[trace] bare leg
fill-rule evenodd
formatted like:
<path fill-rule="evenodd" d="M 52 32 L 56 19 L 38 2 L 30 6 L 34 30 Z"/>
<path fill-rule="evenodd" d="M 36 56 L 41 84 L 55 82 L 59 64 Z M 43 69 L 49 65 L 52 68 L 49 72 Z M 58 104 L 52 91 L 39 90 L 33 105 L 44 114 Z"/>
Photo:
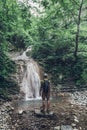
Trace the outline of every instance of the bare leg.
<path fill-rule="evenodd" d="M 42 103 L 42 108 L 44 112 L 45 110 L 45 100 L 43 100 Z"/>
<path fill-rule="evenodd" d="M 45 96 L 46 95 L 42 94 L 42 111 L 45 111 Z"/>
<path fill-rule="evenodd" d="M 50 105 L 50 101 L 48 99 L 47 101 L 47 112 L 49 112 Z"/>

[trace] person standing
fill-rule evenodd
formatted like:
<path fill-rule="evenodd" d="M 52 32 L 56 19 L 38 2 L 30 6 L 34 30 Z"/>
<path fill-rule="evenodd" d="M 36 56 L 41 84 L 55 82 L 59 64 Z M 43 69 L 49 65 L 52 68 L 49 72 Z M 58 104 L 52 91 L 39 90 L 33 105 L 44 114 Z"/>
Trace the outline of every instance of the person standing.
<path fill-rule="evenodd" d="M 50 81 L 48 80 L 48 76 L 45 72 L 44 77 L 45 78 L 41 81 L 40 94 L 41 98 L 42 96 L 42 101 L 41 112 L 45 113 L 45 110 L 48 114 L 49 113 L 50 103 Z"/>

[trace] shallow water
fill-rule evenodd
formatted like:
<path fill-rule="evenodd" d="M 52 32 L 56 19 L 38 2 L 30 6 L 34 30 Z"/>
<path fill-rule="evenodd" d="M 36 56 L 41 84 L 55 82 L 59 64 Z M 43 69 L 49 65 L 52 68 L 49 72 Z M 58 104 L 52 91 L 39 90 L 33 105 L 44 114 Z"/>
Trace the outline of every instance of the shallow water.
<path fill-rule="evenodd" d="M 20 113 L 23 111 L 30 110 L 32 111 L 38 108 L 40 108 L 40 107 L 42 103 L 42 102 L 41 98 L 37 99 L 31 98 L 33 99 L 26 100 L 28 101 L 22 100 L 18 101 L 15 106 L 16 106 L 16 110 Z M 55 103 L 53 104 L 58 103 L 65 99 L 65 97 L 57 97 L 53 98 L 50 98 L 51 105 L 53 103 Z"/>

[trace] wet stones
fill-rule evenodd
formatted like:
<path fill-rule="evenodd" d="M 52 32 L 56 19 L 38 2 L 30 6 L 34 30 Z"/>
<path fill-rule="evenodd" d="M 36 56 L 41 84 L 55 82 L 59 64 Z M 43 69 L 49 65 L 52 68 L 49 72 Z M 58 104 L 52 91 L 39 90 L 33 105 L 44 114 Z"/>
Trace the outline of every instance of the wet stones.
<path fill-rule="evenodd" d="M 73 130 L 72 126 L 68 125 L 62 125 L 61 128 L 61 130 Z"/>
<path fill-rule="evenodd" d="M 12 111 L 13 110 L 13 106 L 12 108 L 10 102 L 5 102 L 7 103 L 2 103 L 4 104 L 0 105 L 0 130 L 12 130 L 11 126 L 9 125 L 12 125 L 8 122 L 11 122 L 11 118 L 8 111 Z M 13 130 L 14 130 L 14 129 L 13 128 Z"/>
<path fill-rule="evenodd" d="M 62 126 L 58 126 L 54 127 L 54 130 L 73 130 L 72 126 L 70 125 L 60 125 Z"/>
<path fill-rule="evenodd" d="M 83 91 L 79 92 L 75 92 L 71 94 L 70 93 L 71 98 L 72 99 L 70 99 L 72 104 L 82 105 L 86 106 L 87 104 L 87 91 Z"/>

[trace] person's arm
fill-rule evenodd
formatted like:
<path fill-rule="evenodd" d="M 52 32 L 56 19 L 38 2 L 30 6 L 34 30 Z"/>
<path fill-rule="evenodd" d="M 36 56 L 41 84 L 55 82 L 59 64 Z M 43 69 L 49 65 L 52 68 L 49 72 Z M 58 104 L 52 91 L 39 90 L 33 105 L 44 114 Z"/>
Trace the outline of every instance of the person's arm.
<path fill-rule="evenodd" d="M 49 93 L 48 91 L 49 97 L 51 92 L 51 87 L 50 82 L 49 80 Z"/>
<path fill-rule="evenodd" d="M 43 84 L 41 80 L 40 92 L 39 90 L 40 97 L 42 94 L 42 89 L 43 85 L 41 84 Z"/>
<path fill-rule="evenodd" d="M 41 85 L 39 93 L 41 97 L 42 90 L 42 87 Z"/>

